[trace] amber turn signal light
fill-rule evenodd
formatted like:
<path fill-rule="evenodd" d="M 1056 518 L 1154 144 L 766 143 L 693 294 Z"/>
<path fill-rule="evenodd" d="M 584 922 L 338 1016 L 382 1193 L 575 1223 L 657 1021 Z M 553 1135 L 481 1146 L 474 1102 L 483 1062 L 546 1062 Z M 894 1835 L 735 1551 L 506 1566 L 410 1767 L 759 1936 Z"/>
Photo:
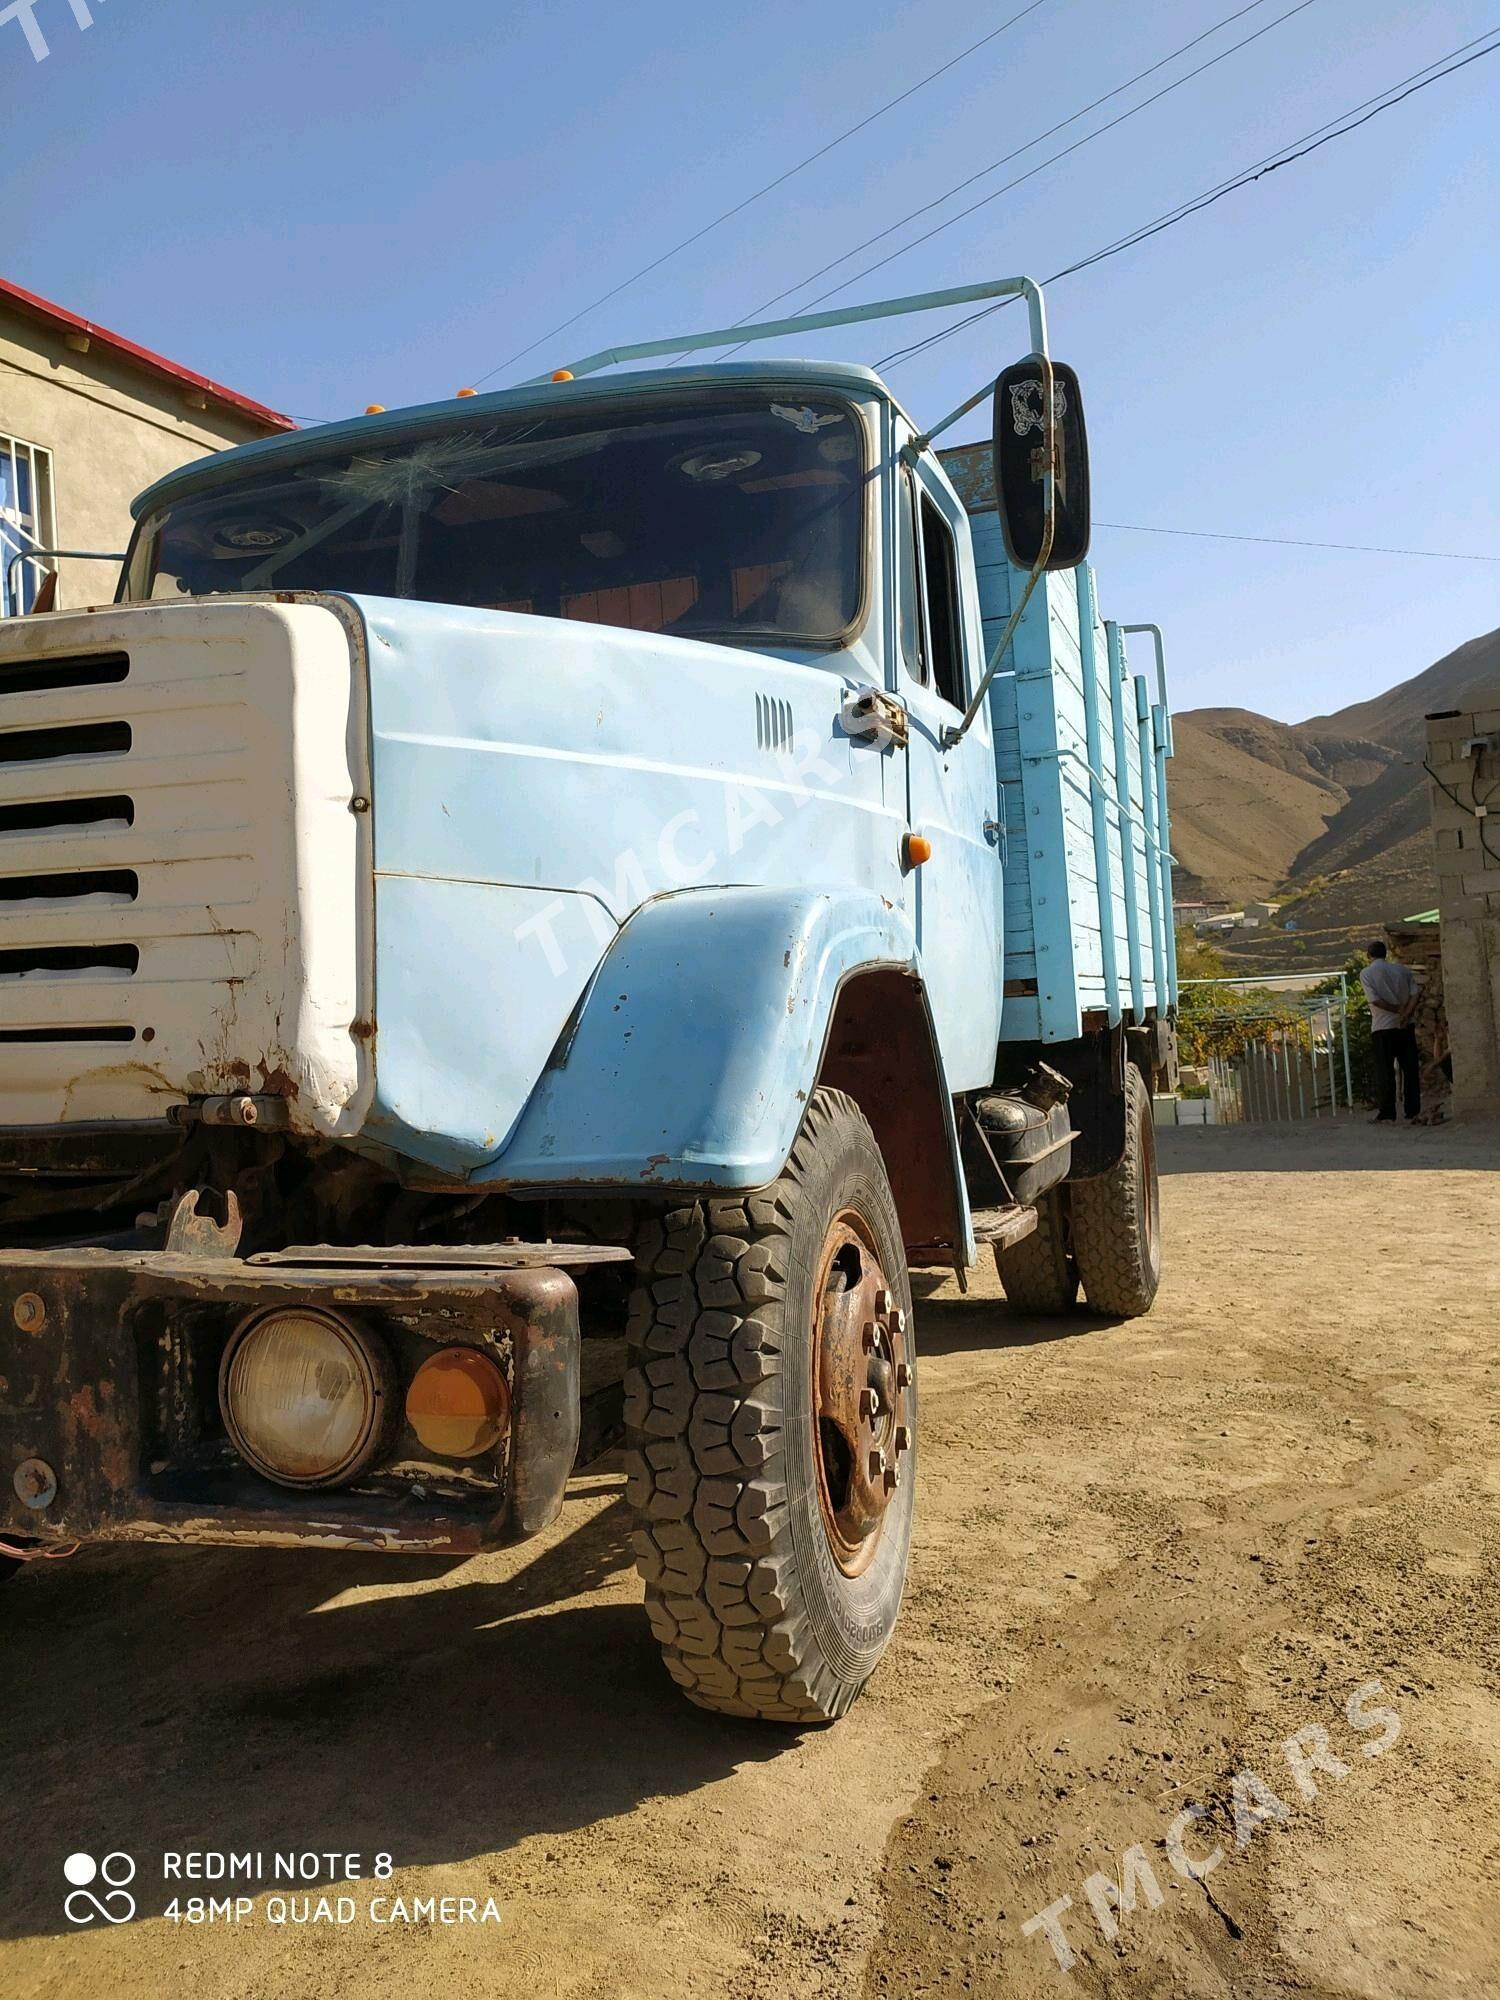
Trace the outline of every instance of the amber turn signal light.
<path fill-rule="evenodd" d="M 567 369 L 559 369 L 552 372 L 551 380 L 555 382 L 571 381 L 575 379 L 572 371 Z"/>
<path fill-rule="evenodd" d="M 930 859 L 933 851 L 932 844 L 925 836 L 909 833 L 904 837 L 902 850 L 904 867 L 909 870 L 920 866 Z"/>
<path fill-rule="evenodd" d="M 504 1436 L 509 1423 L 509 1393 L 500 1367 L 480 1350 L 456 1345 L 439 1351 L 428 1358 L 417 1371 L 406 1393 L 405 1406 L 407 1421 L 422 1445 L 439 1456 L 460 1459 L 472 1458 L 493 1450 Z"/>

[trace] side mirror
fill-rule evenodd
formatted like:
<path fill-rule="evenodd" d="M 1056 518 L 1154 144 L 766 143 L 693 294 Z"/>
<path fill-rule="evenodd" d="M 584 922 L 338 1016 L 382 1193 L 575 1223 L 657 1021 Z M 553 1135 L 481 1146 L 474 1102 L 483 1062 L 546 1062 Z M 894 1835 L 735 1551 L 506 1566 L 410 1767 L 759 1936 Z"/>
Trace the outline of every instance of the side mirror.
<path fill-rule="evenodd" d="M 1010 561 L 1023 570 L 1035 567 L 1045 540 L 1045 476 L 1047 469 L 1047 426 L 1041 358 L 1035 353 L 1005 370 L 995 383 L 993 432 L 994 478 L 1003 537 Z M 1090 505 L 1088 451 L 1082 403 L 1075 370 L 1055 361 L 1052 367 L 1056 452 L 1055 517 L 1052 544 L 1045 566 L 1047 570 L 1071 569 L 1085 559 L 1090 543 Z"/>

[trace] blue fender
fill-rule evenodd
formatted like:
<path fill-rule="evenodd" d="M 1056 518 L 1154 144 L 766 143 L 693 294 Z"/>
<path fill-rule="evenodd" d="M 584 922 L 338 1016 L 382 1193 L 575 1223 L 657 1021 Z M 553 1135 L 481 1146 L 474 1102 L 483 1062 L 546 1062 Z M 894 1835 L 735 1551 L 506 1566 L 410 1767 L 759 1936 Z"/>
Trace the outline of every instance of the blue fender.
<path fill-rule="evenodd" d="M 839 987 L 851 974 L 876 968 L 916 972 L 917 946 L 906 915 L 877 895 L 744 886 L 686 891 L 649 901 L 625 925 L 598 970 L 575 1021 L 497 1159 L 471 1173 L 470 1181 L 522 1187 L 612 1185 L 754 1188 L 774 1180 L 786 1162 L 818 1070 Z M 950 1099 L 936 1048 L 934 1054 L 966 1236 L 968 1229 Z"/>

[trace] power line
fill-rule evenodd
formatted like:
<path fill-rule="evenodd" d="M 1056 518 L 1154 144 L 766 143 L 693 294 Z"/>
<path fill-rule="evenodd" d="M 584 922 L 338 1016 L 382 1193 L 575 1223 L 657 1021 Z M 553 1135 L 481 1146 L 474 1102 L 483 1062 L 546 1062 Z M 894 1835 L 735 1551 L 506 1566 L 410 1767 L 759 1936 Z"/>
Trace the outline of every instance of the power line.
<path fill-rule="evenodd" d="M 671 259 L 779 187 L 934 82 L 1041 7 L 1048 0 L 1030 0 L 1027 5 L 946 62 L 738 202 L 535 340 L 531 341 L 487 373 L 476 378 L 477 387 L 549 341 Z"/>
<path fill-rule="evenodd" d="M 1221 199 L 1226 195 L 1248 185 L 1279 168 L 1296 162 L 1335 139 L 1343 137 L 1364 125 L 1384 111 L 1391 109 L 1431 84 L 1442 80 L 1483 57 L 1495 53 L 1500 47 L 1500 40 L 1490 40 L 1491 37 L 1500 36 L 1500 26 L 1495 26 L 1468 42 L 1458 46 L 1452 51 L 1379 92 L 1313 130 L 1298 141 L 1289 142 L 1275 153 L 1266 156 L 1252 167 L 1242 170 L 1203 193 L 1180 204 L 1175 208 L 1165 212 L 1151 222 L 1138 227 L 1100 249 L 1055 272 L 1043 281 L 1047 285 L 1055 284 L 1064 278 L 1078 273 L 1162 232 Z M 875 364 L 876 368 L 882 370 L 901 365 L 984 319 L 1015 304 L 1014 298 L 1005 298 L 992 305 L 984 307 L 947 327 L 931 335 L 880 358 Z M 1472 556 L 1455 552 L 1443 552 L 1373 548 L 1366 550 L 1360 545 L 1346 545 L 1311 543 L 1298 543 L 1291 545 L 1346 548 L 1360 552 L 1369 552 L 1419 556 L 1429 556 L 1446 559 L 1485 561 L 1496 561 L 1500 558 L 1482 555 Z M 1273 541 L 1278 538 L 1268 538 L 1229 536 L 1209 536 L 1206 531 L 1196 531 L 1148 528 L 1135 524 L 1120 524 L 1100 523 L 1101 526 L 1111 526 L 1128 529 L 1132 531 L 1186 534 L 1202 534 L 1205 538 Z M 850 127 L 850 132 L 831 142 L 817 154 L 812 155 L 800 165 L 808 164 L 855 131 L 859 130 L 862 126 Z M 991 40 L 1021 17 L 1017 14 L 984 40 Z M 1289 16 L 1284 15 L 1257 32 L 1257 36 L 1268 32 Z M 902 100 L 898 98 L 861 123 L 866 124 Z M 763 193 L 798 171 L 799 166 L 758 192 Z M 943 72 L 939 70 L 912 87 L 913 91 L 922 88 L 924 84 Z M 1220 60 L 1246 44 L 1242 42 L 1223 52 L 1214 61 Z M 943 68 L 950 68 L 973 49 L 963 52 Z M 574 320 L 564 321 L 553 333 L 566 329 Z M 517 355 L 511 357 L 511 362 L 530 351 L 529 347 L 518 351 Z M 549 333 L 530 345 L 533 347 L 554 336 Z M 1177 83 L 1186 82 L 1200 71 L 1194 71 L 1184 78 L 1178 79 Z M 512 364 L 508 361 L 495 370 L 490 371 L 490 375 L 500 372 L 505 367 Z M 574 319 L 581 317 L 594 307 L 585 307 L 579 314 L 573 315 Z M 724 216 L 716 220 L 721 221 L 739 210 L 735 209 L 724 212 Z M 1134 109 L 1143 109 L 1156 98 L 1146 100 Z M 717 221 L 708 225 L 699 234 L 703 234 L 717 225 Z M 676 253 L 669 250 L 657 264 Z M 644 275 L 646 270 L 655 268 L 654 263 L 635 275 Z M 1076 143 L 1086 143 L 1088 137 L 1100 136 L 1097 132 Z M 1313 0 L 1302 0 L 1302 6 L 1310 5 Z M 309 422 L 326 421 L 332 420 L 305 419 Z M 477 379 L 481 381 L 491 379 L 488 375 Z M 1043 0 L 1034 0 L 1034 5 L 1043 4 Z M 949 219 L 954 221 L 961 220 L 962 215 Z M 1100 133 L 1111 128 L 1107 126 L 1099 129 Z M 972 48 L 981 47 L 983 43 L 975 43 Z M 1290 10 L 1294 13 L 1302 10 L 1299 7 Z M 1488 42 L 1484 48 L 1477 45 L 1482 42 Z M 625 285 L 632 283 L 634 279 L 625 280 Z M 747 199 L 751 201 L 760 197 L 756 195 Z M 996 195 L 1008 190 L 996 190 Z M 818 304 L 820 300 L 813 300 L 810 304 Z M 927 238 L 919 238 L 916 242 L 925 241 Z M 856 279 L 849 279 L 847 283 L 854 283 Z M 909 248 L 915 247 L 915 243 L 904 247 Z M 1229 16 L 1228 21 L 1239 17 Z M 963 214 L 973 213 L 972 208 Z M 1032 7 L 1022 12 L 1034 11 Z M 685 243 L 676 248 L 687 247 Z M 842 284 L 834 290 L 843 289 Z M 1169 56 L 1162 61 L 1172 60 Z M 611 292 L 604 297 L 615 295 Z M 1221 27 L 1227 23 L 1219 22 Z M 1076 146 L 1067 150 L 1076 150 Z M 740 208 L 748 204 L 741 203 Z M 615 289 L 624 289 L 623 285 Z M 873 265 L 870 269 L 879 268 Z M 794 290 L 802 288 L 798 285 Z M 827 297 L 833 294 L 821 295 Z"/>
<path fill-rule="evenodd" d="M 741 315 L 736 325 L 757 318 L 776 305 L 912 222 L 938 208 L 968 187 L 989 175 L 1147 78 L 1258 7 L 1266 4 L 1266 0 L 1249 0 L 1249 5 L 1242 6 L 1155 62 L 999 158 L 954 184 L 936 197 L 918 206 L 896 221 L 842 253 L 806 277 Z M 1158 99 L 1247 44 L 1241 42 L 1157 93 L 1129 111 L 1066 148 L 983 199 L 990 201 L 1011 190 L 1058 160 L 1147 107 Z M 809 302 L 809 309 L 882 265 L 875 264 L 843 281 L 830 291 Z M 924 236 L 892 253 L 887 262 L 929 238 Z M 974 211 L 972 207 L 939 226 L 945 228 Z M 1253 40 L 1278 25 L 1279 21 L 1268 24 L 1246 40 Z M 1294 7 L 1292 13 L 1301 11 L 1301 7 Z M 1311 0 L 1302 0 L 1303 5 L 1311 4 Z"/>
<path fill-rule="evenodd" d="M 1057 271 L 1042 282 L 1050 285 L 1103 261 L 1161 232 L 1261 177 L 1298 160 L 1353 131 L 1433 83 L 1440 81 L 1499 48 L 1500 27 L 1494 27 L 1351 109 L 1257 163 L 1085 257 Z M 875 365 L 879 370 L 901 364 L 1015 302 L 1007 298 L 974 313 L 944 329 L 881 358 Z M 1478 48 L 1477 43 L 1488 40 L 1488 47 Z"/>
<path fill-rule="evenodd" d="M 1436 782 L 1452 803 L 1475 819 L 1477 823 L 1481 848 L 1490 860 L 1500 864 L 1500 854 L 1491 848 L 1485 830 L 1486 813 L 1484 808 L 1466 804 L 1457 793 L 1440 776 L 1424 756 L 1422 763 L 1423 769 Z M 1471 791 L 1473 787 L 1473 777 L 1471 772 Z"/>
<path fill-rule="evenodd" d="M 1292 538 L 1207 531 L 1095 520 L 1094 526 L 1102 528 L 1152 534 L 1340 551 L 1500 564 L 1500 555 L 1348 544 Z"/>

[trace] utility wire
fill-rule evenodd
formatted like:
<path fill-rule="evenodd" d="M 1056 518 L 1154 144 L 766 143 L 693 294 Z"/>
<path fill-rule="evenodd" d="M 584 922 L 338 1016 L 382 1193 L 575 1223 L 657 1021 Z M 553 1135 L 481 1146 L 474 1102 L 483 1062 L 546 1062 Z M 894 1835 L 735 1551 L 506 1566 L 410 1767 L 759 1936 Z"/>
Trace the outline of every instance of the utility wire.
<path fill-rule="evenodd" d="M 1144 69 L 1109 90 L 1068 116 L 1060 120 L 999 158 L 954 184 L 938 196 L 918 206 L 896 221 L 855 245 L 801 280 L 741 315 L 735 324 L 742 324 L 759 318 L 773 307 L 832 271 L 921 217 L 932 212 L 976 182 L 999 170 L 1028 151 L 1154 74 L 1237 20 L 1265 4 L 1268 0 L 1249 0 L 1249 4 L 1228 15 Z M 1018 185 L 1032 174 L 1042 171 L 1045 166 L 1052 164 L 1050 159 L 986 198 L 992 200 Z M 1075 143 L 1081 145 L 1113 127 L 1108 124 Z M 1141 110 L 1167 92 L 1161 91 L 1134 109 Z M 828 292 L 809 302 L 809 309 L 834 293 Z M 1053 156 L 1053 160 L 1065 157 L 1064 152 Z M 856 278 L 849 278 L 844 284 L 856 283 Z M 1223 52 L 1225 56 L 1234 53 L 1234 48 Z M 1191 77 L 1183 77 L 1177 83 L 1187 82 Z M 1129 111 L 1123 117 L 1133 116 L 1135 111 Z M 1189 74 L 1195 76 L 1202 72 L 1195 70 Z M 1174 89 L 1179 86 L 1174 83 L 1166 88 Z M 951 221 L 961 220 L 961 216 L 954 216 Z M 898 256 L 904 253 L 899 250 L 892 254 Z M 926 241 L 927 237 L 920 237 L 917 242 Z M 1215 63 L 1223 56 L 1212 58 Z M 1269 29 L 1262 29 L 1258 33 L 1266 33 Z M 1065 151 L 1077 150 L 1074 146 Z M 877 264 L 868 269 L 880 268 Z M 842 284 L 833 290 L 843 289 Z M 1310 0 L 1304 0 L 1304 4 L 1310 4 Z M 1236 48 L 1246 45 L 1240 42 Z M 1119 118 L 1111 123 L 1120 123 Z M 736 347 L 731 353 L 740 351 Z M 965 209 L 964 214 L 973 212 Z M 1212 66 L 1206 63 L 1203 68 Z M 867 274 L 862 272 L 855 277 Z"/>
<path fill-rule="evenodd" d="M 1391 109 L 1430 84 L 1440 81 L 1485 56 L 1496 52 L 1500 41 L 1490 39 L 1500 35 L 1500 26 L 1495 26 L 1468 42 L 1458 46 L 1452 51 L 1379 92 L 1306 134 L 1302 139 L 1291 142 L 1259 161 L 1252 167 L 1242 170 L 1211 188 L 1167 211 L 1149 223 L 1139 226 L 1111 243 L 1052 274 L 1042 282 L 1050 285 L 1086 269 L 1146 240 L 1218 201 L 1226 195 L 1248 185 L 1281 167 L 1291 164 L 1317 150 L 1334 139 L 1343 137 L 1367 123 L 1384 111 Z M 931 335 L 880 358 L 875 364 L 876 368 L 882 370 L 901 365 L 997 312 L 1004 310 L 1016 302 L 1013 297 L 1003 299 L 974 313 Z M 1500 560 L 1496 557 L 1484 555 L 1472 556 L 1455 552 L 1445 552 L 1390 549 L 1371 549 L 1366 551 L 1359 545 L 1345 545 L 1314 543 L 1298 543 L 1292 545 L 1347 548 L 1352 549 L 1359 547 L 1361 552 L 1371 552 L 1418 556 L 1429 556 L 1446 559 L 1483 561 L 1490 562 Z M 1196 531 L 1148 528 L 1137 524 L 1115 524 L 1102 522 L 1098 525 L 1127 529 L 1131 531 L 1202 535 L 1206 538 L 1223 539 L 1275 541 L 1279 538 L 1226 536 L 1208 536 L 1206 531 Z M 527 352 L 532 351 L 530 347 L 521 350 L 508 361 L 495 370 L 490 371 L 490 375 L 497 373 Z M 992 33 L 999 34 L 1021 17 L 1014 16 Z M 1233 53 L 1235 49 L 1245 45 L 1241 42 L 1212 60 L 1221 60 L 1223 56 Z M 1257 33 L 1262 34 L 1279 25 L 1279 21 L 1270 23 Z M 963 52 L 944 68 L 951 67 L 953 62 L 961 61 L 964 55 L 972 52 L 972 48 Z M 530 346 L 540 345 L 544 340 L 552 338 L 552 333 L 544 336 Z M 837 138 L 821 151 L 826 151 L 842 141 Z M 570 320 L 563 323 L 554 333 L 562 330 L 574 322 Z M 781 182 L 768 183 L 766 188 L 759 192 L 764 193 Z M 1135 109 L 1144 109 L 1147 104 L 1156 100 L 1152 98 L 1147 100 Z M 923 83 L 944 72 L 935 70 L 931 77 L 923 79 Z M 801 164 L 806 165 L 821 155 L 815 154 Z M 862 127 L 850 127 L 850 132 L 840 136 L 846 137 Z M 586 307 L 574 319 L 581 317 L 593 307 Z M 308 418 L 301 420 L 308 422 L 333 421 Z M 711 222 L 701 234 L 718 225 Z M 721 220 L 738 211 L 730 209 Z M 801 168 L 792 168 L 788 174 L 797 172 Z M 911 88 L 915 90 L 923 87 L 920 83 Z M 1311 4 L 1311 0 L 1302 0 L 1303 5 Z M 963 216 L 956 216 L 950 220 L 959 221 Z M 1184 77 L 1177 82 L 1186 82 L 1190 77 Z M 478 378 L 481 382 L 491 377 L 485 376 Z M 1239 16 L 1231 15 L 1226 20 L 1233 20 Z M 881 112 L 871 114 L 872 118 L 880 116 Z M 672 256 L 676 251 L 669 251 L 665 256 Z M 894 99 L 891 104 L 899 103 L 901 99 Z M 635 279 L 628 279 L 625 284 L 633 283 Z M 1488 43 L 1486 47 L 1479 47 L 1479 43 Z M 644 270 L 636 274 L 637 277 L 645 274 Z M 976 48 L 984 44 L 978 43 L 971 46 Z M 751 196 L 749 200 L 756 200 L 759 196 Z M 1262 4 L 1264 0 L 1256 0 L 1256 4 Z M 1298 12 L 1301 8 L 1294 8 L 1291 12 Z M 1107 125 L 1099 131 L 1111 129 Z M 789 175 L 783 175 L 780 179 L 788 179 Z M 997 195 L 1007 190 L 996 190 Z M 1281 16 L 1279 20 L 1285 20 L 1288 16 Z M 1200 73 L 1194 70 L 1189 76 Z M 1036 4 L 1042 4 L 1042 0 L 1036 0 Z M 1171 56 L 1162 59 L 1169 62 Z M 1219 22 L 1220 28 L 1227 23 Z M 919 237 L 918 242 L 927 240 Z M 792 290 L 802 289 L 799 285 Z M 993 35 L 984 39 L 994 39 Z M 890 104 L 882 109 L 890 109 Z M 870 123 L 869 118 L 862 123 Z M 814 299 L 811 304 L 820 302 Z M 683 243 L 678 249 L 686 247 Z M 972 209 L 963 213 L 972 213 Z M 1086 137 L 1099 135 L 1095 133 Z M 904 247 L 912 248 L 914 244 Z M 644 268 L 652 269 L 654 265 Z M 812 279 L 801 281 L 807 283 Z M 1129 85 L 1121 85 L 1122 89 Z M 856 282 L 852 278 L 849 283 Z"/>
<path fill-rule="evenodd" d="M 1051 285 L 1139 244 L 1256 180 L 1298 160 L 1353 131 L 1413 95 L 1500 48 L 1500 27 L 1495 27 L 1397 83 L 1266 158 L 1098 250 L 1057 271 L 1042 282 Z M 968 327 L 1015 302 L 1007 297 L 923 339 L 881 358 L 875 365 L 879 370 L 900 364 L 933 347 Z M 1475 44 L 1486 41 L 1488 46 L 1479 49 Z"/>
<path fill-rule="evenodd" d="M 1424 756 L 1422 763 L 1423 768 L 1451 801 L 1455 805 L 1475 819 L 1478 826 L 1481 849 L 1493 861 L 1500 864 L 1500 854 L 1490 847 L 1485 829 L 1486 811 L 1482 807 L 1478 809 L 1466 803 L 1438 774 Z M 1473 787 L 1473 779 L 1471 774 L 1471 790 Z"/>
<path fill-rule="evenodd" d="M 475 379 L 478 387 L 549 341 L 671 259 L 821 159 L 973 55 L 1045 4 L 1048 0 L 1030 0 L 1027 5 L 934 70 L 689 235 L 538 338 L 527 344 L 491 370 Z"/>
<path fill-rule="evenodd" d="M 1218 532 L 1103 521 L 1096 519 L 1094 525 L 1101 528 L 1153 534 L 1339 551 L 1500 564 L 1500 555 L 1348 544 L 1293 538 Z"/>

